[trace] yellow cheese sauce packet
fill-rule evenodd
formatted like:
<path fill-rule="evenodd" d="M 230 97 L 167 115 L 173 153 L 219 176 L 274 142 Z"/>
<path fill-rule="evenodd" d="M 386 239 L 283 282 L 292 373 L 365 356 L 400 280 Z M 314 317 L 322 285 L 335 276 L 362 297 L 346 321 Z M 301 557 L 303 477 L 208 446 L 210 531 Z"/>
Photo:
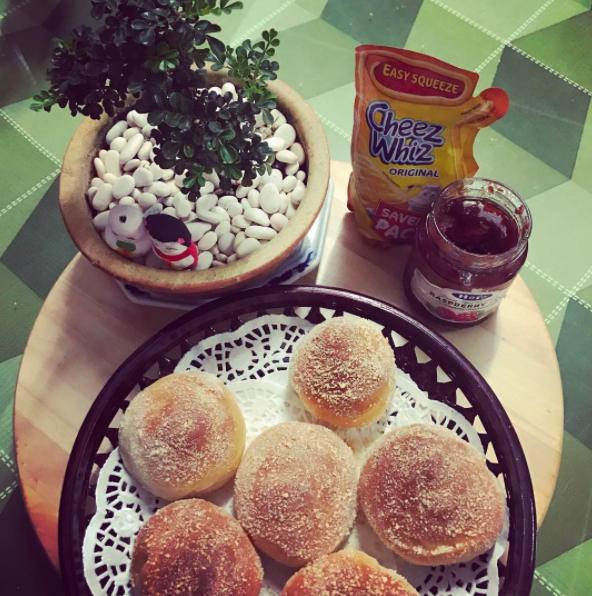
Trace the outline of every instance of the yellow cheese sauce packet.
<path fill-rule="evenodd" d="M 351 154 L 353 169 L 348 188 L 348 206 L 354 212 L 361 234 L 373 243 L 408 243 L 413 240 L 416 226 L 443 188 L 456 179 L 473 177 L 479 167 L 473 156 L 473 145 L 477 132 L 505 115 L 509 106 L 508 96 L 502 89 L 490 88 L 473 97 L 479 74 L 458 68 L 437 59 L 411 51 L 372 45 L 363 45 L 356 48 L 356 96 Z"/>

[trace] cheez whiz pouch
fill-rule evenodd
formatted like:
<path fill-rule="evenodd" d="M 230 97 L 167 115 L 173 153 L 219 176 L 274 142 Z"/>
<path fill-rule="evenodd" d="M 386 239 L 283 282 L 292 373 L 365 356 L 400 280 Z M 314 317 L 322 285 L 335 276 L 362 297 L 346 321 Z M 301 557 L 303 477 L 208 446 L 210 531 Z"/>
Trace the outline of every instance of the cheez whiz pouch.
<path fill-rule="evenodd" d="M 456 179 L 474 176 L 479 166 L 473 157 L 473 145 L 477 132 L 505 115 L 509 107 L 508 95 L 502 89 L 490 88 L 474 97 L 478 74 L 458 68 L 437 59 L 411 51 L 364 44 L 356 49 L 356 96 L 351 154 L 353 169 L 348 188 L 348 206 L 355 214 L 358 227 L 363 236 L 372 243 L 396 244 L 413 242 L 416 224 L 428 211 L 441 190 Z"/>

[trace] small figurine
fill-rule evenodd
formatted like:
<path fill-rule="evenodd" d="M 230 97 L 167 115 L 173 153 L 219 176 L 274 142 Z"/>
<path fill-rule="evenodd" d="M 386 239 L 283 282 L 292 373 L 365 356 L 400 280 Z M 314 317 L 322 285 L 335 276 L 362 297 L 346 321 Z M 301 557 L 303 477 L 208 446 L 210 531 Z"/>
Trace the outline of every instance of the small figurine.
<path fill-rule="evenodd" d="M 109 247 L 118 252 L 125 257 L 129 259 L 134 259 L 148 254 L 152 245 L 151 240 L 145 225 L 143 215 L 141 209 L 130 205 L 119 205 L 110 210 L 105 231 L 105 240 Z"/>
<path fill-rule="evenodd" d="M 152 241 L 153 252 L 173 270 L 190 270 L 196 268 L 198 260 L 198 249 L 192 240 L 190 231 L 182 221 L 170 215 L 162 213 L 146 217 L 146 225 Z"/>

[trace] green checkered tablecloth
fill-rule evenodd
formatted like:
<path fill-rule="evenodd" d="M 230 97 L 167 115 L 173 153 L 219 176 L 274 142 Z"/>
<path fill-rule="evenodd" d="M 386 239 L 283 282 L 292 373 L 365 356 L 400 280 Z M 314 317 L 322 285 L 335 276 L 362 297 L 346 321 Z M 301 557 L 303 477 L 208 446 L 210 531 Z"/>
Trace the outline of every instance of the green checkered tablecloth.
<path fill-rule="evenodd" d="M 592 394 L 592 118 L 589 114 L 592 92 L 592 0 L 275 0 L 245 0 L 246 8 L 223 19 L 225 41 L 235 44 L 247 37 L 256 38 L 264 28 L 274 27 L 280 31 L 282 44 L 278 52 L 282 78 L 308 100 L 325 126 L 334 159 L 349 160 L 354 92 L 354 47 L 363 42 L 403 47 L 433 55 L 481 75 L 480 89 L 494 85 L 507 89 L 511 99 L 511 111 L 502 121 L 480 133 L 475 147 L 481 175 L 498 179 L 517 189 L 527 199 L 535 220 L 528 261 L 522 273 L 540 306 L 557 349 L 565 393 L 565 432 L 564 454 L 555 497 L 539 536 L 537 570 L 532 594 L 539 596 L 589 596 L 592 592 Z M 35 318 L 52 285 L 76 252 L 61 222 L 57 204 L 57 181 L 66 144 L 80 121 L 61 111 L 39 115 L 28 110 L 29 99 L 43 83 L 53 37 L 66 35 L 74 25 L 88 21 L 89 0 L 0 0 L 0 529 L 0 594 L 41 596 L 62 594 L 59 579 L 42 551 L 27 518 L 17 480 L 12 439 L 12 406 L 14 385 L 25 342 Z"/>

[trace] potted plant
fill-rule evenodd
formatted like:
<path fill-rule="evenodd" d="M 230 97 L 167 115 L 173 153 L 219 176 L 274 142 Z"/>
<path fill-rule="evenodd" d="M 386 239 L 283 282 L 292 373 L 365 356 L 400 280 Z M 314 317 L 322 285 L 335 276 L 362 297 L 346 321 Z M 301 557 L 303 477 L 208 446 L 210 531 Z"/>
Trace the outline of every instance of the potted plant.
<path fill-rule="evenodd" d="M 65 157 L 60 183 L 60 204 L 67 228 L 81 252 L 95 264 L 121 280 L 151 291 L 214 295 L 251 283 L 277 266 L 304 237 L 322 206 L 328 184 L 329 162 L 326 137 L 313 111 L 299 95 L 276 79 L 279 65 L 272 59 L 279 42 L 276 30 L 264 31 L 259 42 L 245 41 L 235 49 L 226 46 L 215 36 L 221 29 L 206 18 L 242 8 L 242 3 L 229 0 L 92 0 L 92 15 L 103 22 L 96 30 L 78 26 L 71 39 L 59 41 L 53 53 L 53 65 L 48 74 L 52 86 L 34 97 L 33 109 L 50 111 L 55 105 L 88 116 L 72 139 Z M 117 188 L 113 176 L 143 178 L 135 174 L 134 167 L 170 173 L 171 195 L 154 197 L 170 211 L 186 200 L 192 209 L 183 219 L 201 231 L 210 226 L 208 239 L 218 226 L 216 217 L 201 219 L 199 204 L 205 205 L 204 194 L 219 199 L 234 196 L 245 218 L 248 192 L 263 193 L 264 186 L 274 182 L 280 195 L 294 193 L 291 171 L 298 175 L 300 201 L 288 201 L 293 216 L 286 226 L 277 212 L 275 232 L 253 231 L 258 250 L 243 258 L 220 255 L 217 267 L 200 271 L 175 271 L 149 268 L 136 260 L 127 260 L 107 246 L 92 221 L 102 210 L 83 199 L 92 184 Z M 118 123 L 119 168 L 106 183 L 99 162 L 110 151 L 106 138 L 113 145 L 114 123 Z M 149 159 L 141 160 L 135 147 L 142 140 L 151 142 Z M 244 222 L 230 211 L 228 221 L 235 237 L 248 229 L 232 225 Z M 131 202 L 151 188 L 134 188 L 125 199 Z M 104 188 L 100 193 L 116 201 L 124 198 Z M 130 143 L 140 127 L 144 138 Z M 212 208 L 226 218 L 219 203 Z M 247 224 L 266 224 L 247 219 Z M 219 250 L 217 245 L 202 252 Z"/>

